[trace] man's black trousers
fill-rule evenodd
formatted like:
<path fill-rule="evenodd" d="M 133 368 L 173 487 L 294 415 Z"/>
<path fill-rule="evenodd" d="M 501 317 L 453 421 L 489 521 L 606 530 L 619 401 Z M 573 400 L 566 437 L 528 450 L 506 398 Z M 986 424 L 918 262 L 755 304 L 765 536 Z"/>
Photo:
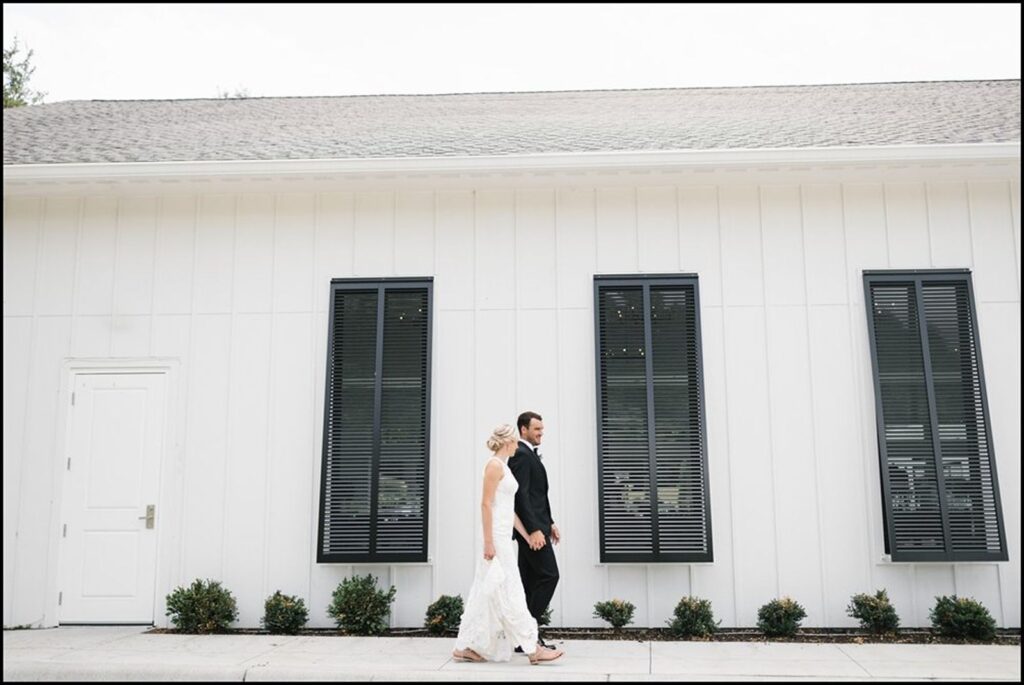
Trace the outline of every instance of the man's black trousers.
<path fill-rule="evenodd" d="M 546 538 L 547 544 L 538 551 L 531 550 L 528 543 L 516 533 L 514 536 L 519 546 L 518 566 L 526 597 L 527 604 L 530 614 L 538 621 L 549 605 L 559 579 L 559 573 L 553 548 L 550 538 Z"/>

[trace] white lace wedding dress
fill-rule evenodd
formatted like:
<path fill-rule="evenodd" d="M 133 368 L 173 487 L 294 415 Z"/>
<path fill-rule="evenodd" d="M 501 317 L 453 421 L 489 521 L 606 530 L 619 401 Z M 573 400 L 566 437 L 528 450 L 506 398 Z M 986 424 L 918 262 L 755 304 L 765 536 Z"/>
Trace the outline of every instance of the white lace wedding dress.
<path fill-rule="evenodd" d="M 538 628 L 536 621 L 529 613 L 518 567 L 518 544 L 512 537 L 514 523 L 514 497 L 519 485 L 506 463 L 502 463 L 504 475 L 498 484 L 493 504 L 492 535 L 496 556 L 489 561 L 483 559 L 482 550 L 477 550 L 477 564 L 475 577 L 466 601 L 455 646 L 456 650 L 471 649 L 490 661 L 510 661 L 513 646 L 522 646 L 525 653 L 531 653 L 537 648 Z"/>

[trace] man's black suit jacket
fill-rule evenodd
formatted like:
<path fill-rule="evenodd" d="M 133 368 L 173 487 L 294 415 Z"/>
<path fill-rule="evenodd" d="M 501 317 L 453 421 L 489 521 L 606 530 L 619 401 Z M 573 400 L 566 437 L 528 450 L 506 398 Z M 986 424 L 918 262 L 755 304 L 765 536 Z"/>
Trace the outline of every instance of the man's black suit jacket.
<path fill-rule="evenodd" d="M 546 537 L 550 537 L 552 522 L 553 524 L 548 497 L 548 483 L 546 470 L 541 460 L 531 448 L 520 442 L 516 452 L 508 461 L 508 466 L 518 481 L 518 489 L 515 496 L 515 511 L 529 534 L 540 529 Z"/>

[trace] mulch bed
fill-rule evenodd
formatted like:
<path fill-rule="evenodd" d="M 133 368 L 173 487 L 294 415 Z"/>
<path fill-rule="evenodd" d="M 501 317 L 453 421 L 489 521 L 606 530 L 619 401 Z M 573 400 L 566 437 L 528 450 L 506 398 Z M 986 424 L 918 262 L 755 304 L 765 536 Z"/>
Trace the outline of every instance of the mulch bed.
<path fill-rule="evenodd" d="M 825 629 L 821 628 L 801 629 L 792 637 L 767 637 L 757 629 L 720 629 L 712 636 L 704 638 L 677 638 L 666 628 L 627 628 L 620 631 L 585 629 L 553 629 L 543 632 L 544 637 L 558 640 L 571 639 L 603 640 L 610 639 L 624 639 L 640 641 L 744 642 L 830 643 L 865 644 L 869 643 L 888 644 L 979 644 L 1020 645 L 1020 630 L 999 630 L 994 641 L 982 643 L 940 636 L 927 629 L 904 629 L 893 635 L 876 635 L 857 629 Z"/>
<path fill-rule="evenodd" d="M 828 629 L 816 628 L 799 630 L 795 636 L 788 638 L 767 638 L 760 631 L 752 629 L 721 629 L 713 636 L 706 638 L 676 638 L 667 628 L 625 628 L 620 630 L 593 628 L 552 628 L 541 631 L 545 640 L 625 640 L 641 642 L 654 641 L 822 643 L 868 644 L 987 644 L 1020 646 L 1021 629 L 998 629 L 996 638 L 991 642 L 982 643 L 939 636 L 928 629 L 905 629 L 894 635 L 875 635 L 856 629 Z M 381 637 L 437 637 L 445 639 L 455 638 L 454 634 L 435 635 L 422 628 L 396 629 L 387 630 Z M 304 636 L 342 636 L 344 632 L 334 629 L 303 629 L 298 634 Z M 252 629 L 232 629 L 223 633 L 239 635 L 269 635 L 266 630 Z M 146 632 L 152 634 L 179 634 L 176 629 L 154 628 Z"/>

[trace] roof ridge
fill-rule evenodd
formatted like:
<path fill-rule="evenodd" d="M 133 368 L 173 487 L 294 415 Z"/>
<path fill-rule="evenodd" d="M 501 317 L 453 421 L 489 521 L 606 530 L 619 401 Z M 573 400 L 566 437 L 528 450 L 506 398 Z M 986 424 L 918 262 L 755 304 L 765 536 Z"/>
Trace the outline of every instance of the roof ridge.
<path fill-rule="evenodd" d="M 663 92 L 670 91 L 781 89 L 802 88 L 822 88 L 868 86 L 972 83 L 976 84 L 1021 82 L 1017 79 L 955 79 L 933 80 L 797 84 L 726 86 L 707 86 L 628 88 L 579 89 L 508 91 L 472 91 L 445 93 L 389 93 L 334 95 L 304 95 L 268 96 L 185 98 L 94 99 L 84 100 L 64 100 L 45 104 L 86 103 L 185 102 L 246 100 L 298 100 L 364 98 L 437 98 L 467 96 L 510 95 L 613 93 Z"/>

